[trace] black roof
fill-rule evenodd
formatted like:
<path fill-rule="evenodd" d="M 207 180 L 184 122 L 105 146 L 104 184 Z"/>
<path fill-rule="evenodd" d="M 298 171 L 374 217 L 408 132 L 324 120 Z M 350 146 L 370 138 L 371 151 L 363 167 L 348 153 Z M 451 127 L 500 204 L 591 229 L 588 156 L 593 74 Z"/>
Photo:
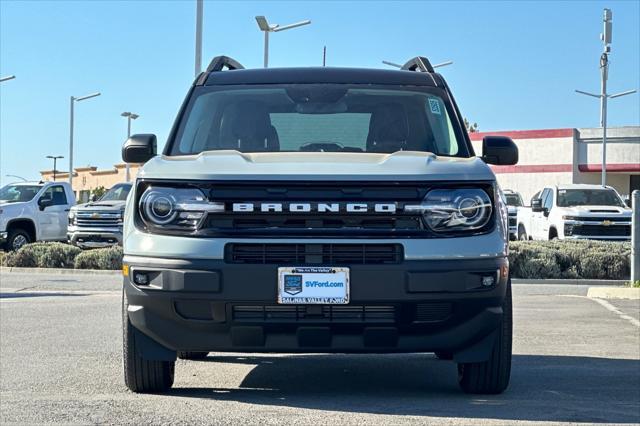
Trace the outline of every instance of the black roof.
<path fill-rule="evenodd" d="M 415 85 L 436 87 L 443 86 L 442 79 L 439 74 L 404 70 L 395 70 L 355 68 L 321 67 L 301 67 L 297 68 L 239 69 L 209 72 L 204 82 L 205 86 L 218 85 L 253 84 L 304 83 L 343 83 L 388 85 Z"/>

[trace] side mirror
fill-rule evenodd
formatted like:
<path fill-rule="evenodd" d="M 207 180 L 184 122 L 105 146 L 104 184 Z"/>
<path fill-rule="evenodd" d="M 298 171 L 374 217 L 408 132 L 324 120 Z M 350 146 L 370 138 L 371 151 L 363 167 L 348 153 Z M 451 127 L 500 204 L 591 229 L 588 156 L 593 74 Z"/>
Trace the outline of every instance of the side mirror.
<path fill-rule="evenodd" d="M 531 208 L 532 212 L 542 212 L 543 210 L 542 204 L 542 200 L 539 198 L 535 199 L 534 198 L 531 202 Z"/>
<path fill-rule="evenodd" d="M 45 208 L 53 205 L 53 200 L 51 199 L 40 198 L 38 201 L 38 204 L 40 211 L 43 211 Z"/>
<path fill-rule="evenodd" d="M 502 136 L 486 136 L 483 138 L 482 149 L 482 158 L 486 163 L 496 165 L 513 165 L 518 163 L 518 149 L 514 142 L 510 138 Z"/>
<path fill-rule="evenodd" d="M 91 201 L 94 202 L 98 201 L 99 197 L 98 196 L 94 194 L 93 196 L 92 194 Z"/>
<path fill-rule="evenodd" d="M 155 135 L 151 134 L 137 134 L 131 136 L 124 144 L 122 148 L 122 158 L 125 163 L 144 163 L 156 155 L 157 147 L 157 139 Z"/>

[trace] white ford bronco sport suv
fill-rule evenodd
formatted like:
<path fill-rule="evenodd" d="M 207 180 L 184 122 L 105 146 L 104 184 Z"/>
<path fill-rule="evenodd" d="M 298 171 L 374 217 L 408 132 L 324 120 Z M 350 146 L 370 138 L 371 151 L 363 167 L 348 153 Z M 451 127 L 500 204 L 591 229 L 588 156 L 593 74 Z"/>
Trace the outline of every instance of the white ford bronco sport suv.
<path fill-rule="evenodd" d="M 484 137 L 482 157 L 476 157 L 449 87 L 425 57 L 412 58 L 401 70 L 316 68 L 245 69 L 230 57 L 216 57 L 192 85 L 161 155 L 156 156 L 156 136 L 148 134 L 134 135 L 122 147 L 125 162 L 145 162 L 128 198 L 124 222 L 123 306 L 124 372 L 126 385 L 134 392 L 160 392 L 172 387 L 176 357 L 191 359 L 204 357 L 210 351 L 348 353 L 429 352 L 457 362 L 461 389 L 474 393 L 500 393 L 508 386 L 511 363 L 512 315 L 509 273 L 507 210 L 495 177 L 487 164 L 516 164 L 517 146 L 506 137 Z"/>

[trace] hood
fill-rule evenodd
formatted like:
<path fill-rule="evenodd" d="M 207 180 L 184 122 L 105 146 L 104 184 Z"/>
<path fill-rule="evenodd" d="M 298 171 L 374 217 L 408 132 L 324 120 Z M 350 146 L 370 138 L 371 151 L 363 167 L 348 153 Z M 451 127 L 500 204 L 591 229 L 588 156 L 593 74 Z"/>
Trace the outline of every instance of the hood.
<path fill-rule="evenodd" d="M 361 153 L 286 152 L 262 153 L 243 153 L 233 150 L 206 151 L 198 155 L 180 156 L 157 156 L 146 163 L 139 174 L 141 178 L 213 180 L 253 180 L 258 179 L 285 180 L 295 179 L 312 180 L 351 180 L 355 181 L 370 180 L 384 181 L 395 180 L 443 180 L 450 181 L 495 180 L 494 174 L 486 164 L 478 158 L 439 157 L 431 153 L 423 152 L 401 151 L 391 154 Z"/>
<path fill-rule="evenodd" d="M 576 215 L 601 216 L 605 216 L 620 215 L 624 217 L 631 216 L 632 212 L 631 209 L 627 208 L 612 206 L 597 206 L 599 205 L 592 206 L 583 206 L 567 207 L 561 208 L 568 214 L 572 215 Z"/>
<path fill-rule="evenodd" d="M 91 211 L 119 211 L 124 209 L 126 201 L 121 201 L 101 201 L 91 202 L 74 206 L 72 209 L 76 211 L 84 211 L 82 210 Z"/>

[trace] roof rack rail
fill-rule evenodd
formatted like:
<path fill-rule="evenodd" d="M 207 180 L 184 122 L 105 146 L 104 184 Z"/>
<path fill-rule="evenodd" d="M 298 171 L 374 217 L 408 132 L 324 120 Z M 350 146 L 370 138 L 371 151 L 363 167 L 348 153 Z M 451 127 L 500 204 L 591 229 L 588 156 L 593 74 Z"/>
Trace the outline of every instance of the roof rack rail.
<path fill-rule="evenodd" d="M 209 72 L 217 72 L 222 71 L 225 67 L 229 70 L 233 70 L 244 69 L 244 67 L 239 62 L 232 58 L 227 56 L 217 56 L 212 59 L 206 71 Z"/>
<path fill-rule="evenodd" d="M 426 57 L 418 56 L 411 59 L 404 64 L 401 69 L 403 70 L 416 71 L 426 72 L 431 73 L 435 73 L 434 69 L 429 60 Z"/>

